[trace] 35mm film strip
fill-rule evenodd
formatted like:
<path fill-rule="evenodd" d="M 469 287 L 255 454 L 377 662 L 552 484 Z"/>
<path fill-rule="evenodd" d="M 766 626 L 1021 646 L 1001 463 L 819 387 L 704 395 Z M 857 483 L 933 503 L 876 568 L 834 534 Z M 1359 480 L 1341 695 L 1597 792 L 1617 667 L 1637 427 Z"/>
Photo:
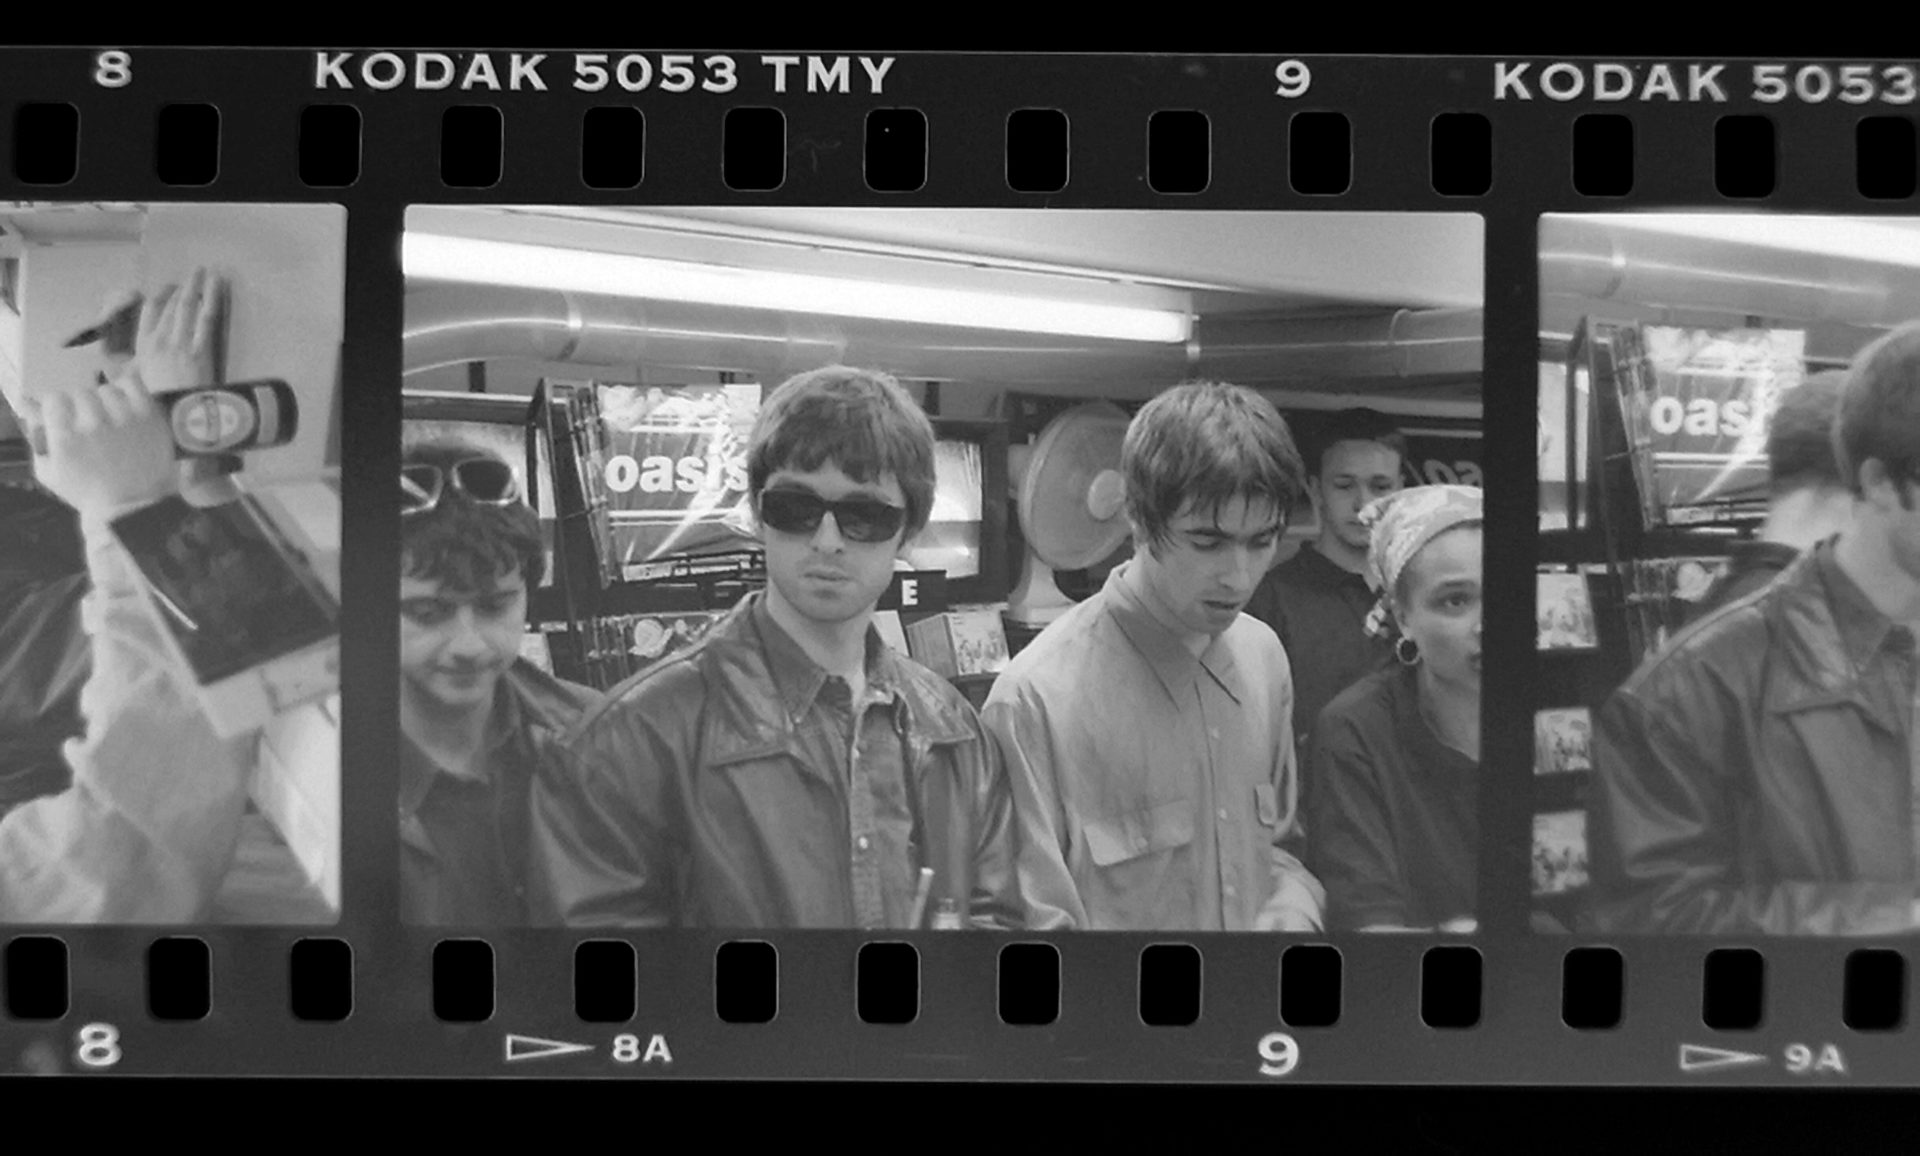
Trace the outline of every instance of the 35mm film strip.
<path fill-rule="evenodd" d="M 187 50 L 86 47 L 0 56 L 0 1071 L 54 1073 L 1901 1087 L 1915 1081 L 1906 942 L 1919 923 L 1920 243 L 1914 61 L 886 54 L 633 50 Z"/>

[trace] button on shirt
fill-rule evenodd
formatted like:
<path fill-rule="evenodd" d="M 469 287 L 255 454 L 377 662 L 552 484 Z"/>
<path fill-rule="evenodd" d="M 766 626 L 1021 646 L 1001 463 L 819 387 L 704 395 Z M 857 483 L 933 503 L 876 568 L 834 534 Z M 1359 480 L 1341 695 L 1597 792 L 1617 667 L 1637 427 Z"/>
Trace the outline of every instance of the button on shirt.
<path fill-rule="evenodd" d="M 753 623 L 761 634 L 773 677 L 793 711 L 804 762 L 831 776 L 833 788 L 845 799 L 846 824 L 851 838 L 849 877 L 853 923 L 862 930 L 908 926 L 917 874 L 913 844 L 913 822 L 905 778 L 905 757 L 900 726 L 904 709 L 877 633 L 868 631 L 867 686 L 860 703 L 854 704 L 848 682 L 825 671 L 761 607 Z"/>
<path fill-rule="evenodd" d="M 1286 652 L 1293 681 L 1292 726 L 1297 748 L 1304 754 L 1320 712 L 1346 688 L 1391 661 L 1390 644 L 1365 632 L 1365 622 L 1378 598 L 1362 576 L 1338 566 L 1309 542 L 1267 574 L 1246 607 L 1246 613 L 1272 626 Z M 1303 779 L 1303 800 L 1311 791 L 1311 782 Z"/>
<path fill-rule="evenodd" d="M 1295 857 L 1279 845 L 1294 831 L 1295 761 L 1290 724 L 1292 695 L 1286 656 L 1270 629 L 1244 614 L 1196 658 L 1174 633 L 1159 623 L 1125 584 L 1131 562 L 1112 573 L 1101 592 L 1067 612 L 1020 653 L 996 682 L 981 717 L 1007 761 L 1021 833 L 1021 876 L 1036 929 L 1250 930 L 1270 903 L 1318 916 L 1322 892 Z"/>

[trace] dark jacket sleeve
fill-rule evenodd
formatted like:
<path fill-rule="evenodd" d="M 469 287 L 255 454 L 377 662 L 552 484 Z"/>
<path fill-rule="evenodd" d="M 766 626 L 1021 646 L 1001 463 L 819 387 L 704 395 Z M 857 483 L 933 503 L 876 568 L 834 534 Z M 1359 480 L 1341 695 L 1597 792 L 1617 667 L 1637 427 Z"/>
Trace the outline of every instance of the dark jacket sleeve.
<path fill-rule="evenodd" d="M 672 867 L 678 855 L 675 826 L 668 818 L 677 766 L 668 746 L 647 719 L 643 700 L 606 705 L 552 752 L 540 768 L 533 787 L 529 861 L 531 921 L 542 926 L 629 928 L 668 927 L 680 922 Z"/>
<path fill-rule="evenodd" d="M 1590 889 L 1586 923 L 1598 933 L 1877 935 L 1912 929 L 1915 887 L 1905 883 L 1749 881 L 1740 878 L 1736 789 L 1725 753 L 1714 749 L 1724 731 L 1721 706 L 1709 695 L 1692 696 L 1685 720 L 1674 720 L 1626 689 L 1612 695 L 1596 721 L 1594 774 L 1588 821 Z"/>
<path fill-rule="evenodd" d="M 1018 880 L 1018 829 L 1014 819 L 1011 783 L 998 746 L 969 707 L 968 718 L 974 738 L 967 745 L 976 772 L 971 785 L 974 841 L 972 871 L 973 887 L 968 908 L 970 925 L 978 929 L 1015 930 L 1026 926 L 1026 907 Z"/>
<path fill-rule="evenodd" d="M 0 615 L 0 718 L 10 727 L 30 726 L 67 700 L 76 700 L 89 668 L 90 640 L 82 624 L 82 602 L 90 587 L 90 578 L 85 572 L 56 579 L 18 597 Z"/>
<path fill-rule="evenodd" d="M 1331 712 L 1322 712 L 1311 739 L 1311 767 L 1315 784 L 1308 803 L 1308 865 L 1326 889 L 1329 927 L 1335 930 L 1354 930 L 1375 925 L 1407 926 L 1412 908 L 1382 795 L 1375 779 L 1379 772 L 1353 719 Z"/>

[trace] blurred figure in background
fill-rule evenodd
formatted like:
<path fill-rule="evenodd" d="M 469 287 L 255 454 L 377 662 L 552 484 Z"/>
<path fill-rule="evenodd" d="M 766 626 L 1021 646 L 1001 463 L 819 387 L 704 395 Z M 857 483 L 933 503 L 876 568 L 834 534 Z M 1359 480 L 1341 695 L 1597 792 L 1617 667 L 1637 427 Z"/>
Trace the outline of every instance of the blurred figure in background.
<path fill-rule="evenodd" d="M 81 606 L 90 586 L 78 514 L 39 488 L 23 484 L 0 484 L 0 607 L 0 818 L 24 801 L 64 791 L 72 781 L 61 747 L 83 731 L 78 698 L 89 668 L 89 640 L 81 621 Z"/>
<path fill-rule="evenodd" d="M 1840 531 L 1852 520 L 1853 495 L 1835 458 L 1833 426 L 1847 372 L 1830 370 L 1807 378 L 1800 386 L 1786 391 L 1769 420 L 1767 450 L 1770 472 L 1769 513 L 1756 538 L 1733 544 L 1727 569 L 1702 599 L 1690 618 L 1698 619 L 1767 585 L 1804 551 Z"/>
<path fill-rule="evenodd" d="M 1355 408 L 1337 412 L 1320 434 L 1319 451 L 1307 483 L 1318 521 L 1318 536 L 1267 574 L 1246 607 L 1248 613 L 1272 626 L 1286 650 L 1294 681 L 1293 734 L 1303 769 L 1314 725 L 1324 707 L 1355 681 L 1391 663 L 1390 642 L 1367 632 L 1365 623 L 1378 598 L 1365 576 L 1370 532 L 1359 516 L 1368 503 L 1401 489 L 1407 441 L 1391 420 L 1373 409 Z M 1303 808 L 1311 801 L 1311 775 L 1302 779 Z"/>
<path fill-rule="evenodd" d="M 81 607 L 90 585 L 78 514 L 42 487 L 23 480 L 20 484 L 0 484 L 0 817 L 22 802 L 67 790 L 72 778 L 61 748 L 83 732 L 78 699 L 89 669 L 90 640 L 81 622 Z M 132 361 L 140 296 L 124 289 L 108 295 L 97 318 L 66 343 L 68 348 L 91 346 L 98 350 L 97 385 L 119 379 Z M 0 442 L 15 442 L 30 456 L 29 434 L 7 401 L 0 401 Z M 20 382 L 0 383 L 0 398 L 18 398 L 24 393 Z"/>
<path fill-rule="evenodd" d="M 1693 624 L 1637 670 L 1596 715 L 1595 764 L 1588 820 L 1591 883 L 1583 929 L 1600 933 L 1883 935 L 1920 928 L 1920 793 L 1913 782 L 1916 696 L 1916 631 L 1920 631 L 1920 323 L 1909 323 L 1865 348 L 1849 370 L 1834 423 L 1834 455 L 1852 494 L 1852 518 L 1840 531 L 1804 552 L 1764 589 Z"/>

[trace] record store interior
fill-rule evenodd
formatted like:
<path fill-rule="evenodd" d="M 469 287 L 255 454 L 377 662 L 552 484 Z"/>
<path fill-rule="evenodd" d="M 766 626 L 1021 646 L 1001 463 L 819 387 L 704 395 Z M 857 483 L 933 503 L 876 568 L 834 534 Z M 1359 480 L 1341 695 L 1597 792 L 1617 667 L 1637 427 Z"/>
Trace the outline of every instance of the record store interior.
<path fill-rule="evenodd" d="M 561 677 L 603 689 L 690 643 L 761 580 L 745 506 L 743 453 L 759 399 L 794 373 L 834 364 L 881 370 L 897 377 L 934 420 L 939 484 L 931 524 L 912 544 L 878 618 L 889 641 L 982 703 L 997 672 L 1047 623 L 1094 590 L 1131 550 L 1117 472 L 1128 417 L 1158 392 L 1185 379 L 1224 380 L 1266 393 L 1306 443 L 1323 414 L 1366 405 L 1397 419 L 1410 441 L 1410 481 L 1480 482 L 1482 222 L 1472 215 L 1068 212 L 1019 210 L 494 208 L 414 206 L 407 217 L 404 355 L 407 435 L 480 438 L 525 468 L 554 553 L 547 580 L 531 600 L 526 655 Z M 1294 511 L 1276 564 L 1316 533 L 1310 503 Z"/>
<path fill-rule="evenodd" d="M 1769 517 L 1768 420 L 1771 405 L 1815 373 L 1844 369 L 1861 348 L 1920 312 L 1920 223 L 1910 219 L 1715 214 L 1544 216 L 1540 230 L 1540 352 L 1538 648 L 1533 874 L 1534 927 L 1547 933 L 1571 930 L 1588 880 L 1585 826 L 1594 713 L 1640 663 L 1706 610 L 1706 598 L 1739 546 L 1759 539 Z"/>

